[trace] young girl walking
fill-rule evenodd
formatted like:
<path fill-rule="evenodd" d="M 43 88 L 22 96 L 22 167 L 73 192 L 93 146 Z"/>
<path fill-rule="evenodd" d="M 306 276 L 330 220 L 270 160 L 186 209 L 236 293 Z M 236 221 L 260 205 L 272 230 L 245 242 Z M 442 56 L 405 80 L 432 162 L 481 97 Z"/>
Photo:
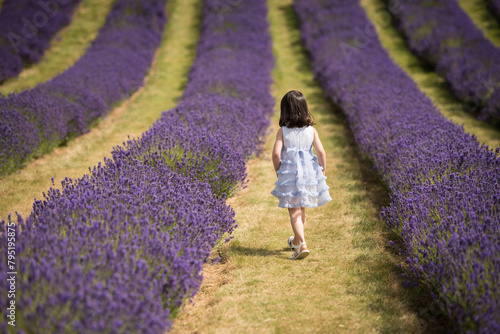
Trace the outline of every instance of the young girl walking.
<path fill-rule="evenodd" d="M 279 207 L 288 208 L 292 228 L 294 235 L 288 239 L 289 248 L 294 252 L 290 259 L 295 260 L 302 259 L 308 256 L 310 252 L 307 248 L 304 235 L 304 228 L 306 221 L 305 208 L 318 207 L 332 200 L 326 182 L 326 154 L 316 130 L 311 126 L 315 124 L 307 106 L 306 100 L 301 92 L 293 90 L 284 95 L 281 101 L 281 110 L 279 124 L 280 128 L 277 133 L 272 156 L 273 163 L 278 179 L 276 186 L 271 193 L 279 199 Z M 313 146 L 319 156 L 316 156 L 313 151 Z"/>

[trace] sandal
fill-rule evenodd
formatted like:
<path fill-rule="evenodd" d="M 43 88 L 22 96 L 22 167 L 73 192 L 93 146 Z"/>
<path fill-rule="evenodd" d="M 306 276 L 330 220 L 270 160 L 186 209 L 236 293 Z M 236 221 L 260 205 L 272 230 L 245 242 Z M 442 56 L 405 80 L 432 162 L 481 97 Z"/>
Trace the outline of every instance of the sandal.
<path fill-rule="evenodd" d="M 294 249 L 293 240 L 294 240 L 294 236 L 291 236 L 288 240 L 288 246 L 289 246 L 291 251 L 295 250 Z"/>
<path fill-rule="evenodd" d="M 296 260 L 303 259 L 309 255 L 311 251 L 307 250 L 301 250 L 302 246 L 307 244 L 304 242 L 297 246 L 296 246 L 292 244 L 293 248 L 297 250 L 290 258 L 292 260 Z"/>

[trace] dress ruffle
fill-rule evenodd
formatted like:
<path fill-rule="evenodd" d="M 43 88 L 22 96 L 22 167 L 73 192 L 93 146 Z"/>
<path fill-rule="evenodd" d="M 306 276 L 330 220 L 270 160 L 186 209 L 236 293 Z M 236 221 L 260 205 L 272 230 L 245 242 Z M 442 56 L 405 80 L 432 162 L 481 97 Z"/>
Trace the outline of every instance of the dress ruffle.
<path fill-rule="evenodd" d="M 312 151 L 312 148 L 308 150 L 294 148 L 292 149 L 283 149 L 281 156 L 281 165 L 277 172 L 278 180 L 275 184 L 276 188 L 270 193 L 279 199 L 278 207 L 287 208 L 309 207 L 308 208 L 321 206 L 332 199 L 329 193 L 329 188 L 325 181 L 327 177 L 323 175 L 323 168 L 317 163 L 317 158 Z"/>

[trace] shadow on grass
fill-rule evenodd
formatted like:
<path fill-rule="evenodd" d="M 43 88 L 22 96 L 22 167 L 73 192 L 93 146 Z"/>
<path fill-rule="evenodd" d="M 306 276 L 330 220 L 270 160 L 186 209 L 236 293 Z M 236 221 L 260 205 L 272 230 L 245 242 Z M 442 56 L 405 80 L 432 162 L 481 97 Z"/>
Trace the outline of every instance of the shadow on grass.
<path fill-rule="evenodd" d="M 239 243 L 233 243 L 229 250 L 232 252 L 242 256 L 277 256 L 282 257 L 285 250 L 289 250 L 289 248 L 285 248 L 282 250 L 271 249 L 257 248 L 253 248 L 241 246 Z"/>
<path fill-rule="evenodd" d="M 356 266 L 353 270 L 353 275 L 358 275 L 366 284 L 369 295 L 367 307 L 373 311 L 379 313 L 381 318 L 379 332 L 396 332 L 401 328 L 391 322 L 398 316 L 393 309 L 394 304 L 401 304 L 417 316 L 421 328 L 409 328 L 409 332 L 443 333 L 451 330 L 452 326 L 448 318 L 433 300 L 430 295 L 430 291 L 424 287 L 416 287 L 406 288 L 407 282 L 403 271 L 398 264 L 406 260 L 396 252 L 388 241 L 400 239 L 397 235 L 389 229 L 383 221 L 377 217 L 369 216 L 362 219 L 355 223 L 352 243 L 355 247 L 366 251 L 356 259 Z M 359 166 L 360 174 L 360 182 L 352 187 L 362 187 L 365 198 L 360 198 L 359 194 L 352 197 L 352 206 L 366 199 L 379 211 L 390 204 L 389 189 L 380 179 L 367 155 L 360 151 L 343 110 L 322 93 L 308 95 L 308 100 L 312 104 L 322 105 L 325 99 L 329 101 L 328 111 L 335 116 L 331 118 L 324 118 L 326 122 L 343 125 L 343 134 L 328 134 L 336 145 L 341 145 L 347 148 L 344 158 L 350 166 Z M 287 27 L 291 32 L 294 40 L 290 42 L 301 61 L 298 70 L 311 72 L 310 55 L 303 47 L 299 31 L 300 24 L 292 6 L 282 6 L 280 9 L 286 17 Z M 383 247 L 385 251 L 382 257 L 379 252 L 370 252 L 380 246 L 380 234 L 385 241 Z M 317 85 L 312 81 L 310 85 Z"/>

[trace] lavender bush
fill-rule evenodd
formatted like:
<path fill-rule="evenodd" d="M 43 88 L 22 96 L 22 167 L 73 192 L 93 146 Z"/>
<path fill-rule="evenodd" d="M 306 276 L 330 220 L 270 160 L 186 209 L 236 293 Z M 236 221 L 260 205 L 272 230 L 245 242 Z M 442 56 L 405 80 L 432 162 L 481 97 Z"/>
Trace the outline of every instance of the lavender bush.
<path fill-rule="evenodd" d="M 162 333 L 170 322 L 169 316 L 180 306 L 187 292 L 197 288 L 203 259 L 206 259 L 217 237 L 234 227 L 234 214 L 224 201 L 213 196 L 209 186 L 173 172 L 160 156 L 146 156 L 147 162 L 136 161 L 107 160 L 105 165 L 94 168 L 90 174 L 74 182 L 69 180 L 63 183 L 63 191 L 50 190 L 43 202 L 36 202 L 33 214 L 25 221 L 17 219 L 22 232 L 17 228 L 16 260 L 17 264 L 16 289 L 18 296 L 17 300 L 16 327 L 27 332 L 54 333 Z M 3 321 L 2 334 L 15 329 Z M 2 264 L 1 279 L 7 280 L 7 268 Z M 1 298 L 5 305 L 7 295 L 3 293 Z M 7 241 L 2 237 L 2 249 Z M 5 222 L 1 227 L 5 234 Z"/>
<path fill-rule="evenodd" d="M 9 78 L 17 76 L 25 65 L 38 62 L 42 57 L 45 51 L 49 46 L 52 39 L 64 26 L 68 25 L 75 9 L 82 0 L 4 0 L 0 14 L 0 65 L 0 83 Z"/>
<path fill-rule="evenodd" d="M 156 48 L 159 46 L 165 21 L 165 0 L 117 0 L 107 18 L 105 24 L 100 30 L 97 37 L 84 55 L 69 69 L 45 83 L 40 84 L 31 90 L 0 97 L 0 175 L 14 171 L 22 166 L 28 160 L 46 153 L 70 138 L 86 132 L 98 118 L 106 114 L 118 102 L 128 97 L 141 86 L 153 59 Z"/>
<path fill-rule="evenodd" d="M 455 96 L 464 102 L 465 108 L 477 115 L 480 120 L 484 120 L 499 126 L 500 122 L 500 62 L 500 51 L 475 25 L 470 18 L 461 8 L 456 0 L 441 1 L 429 0 L 400 1 L 397 6 L 388 6 L 392 13 L 398 20 L 398 26 L 405 36 L 412 52 L 426 60 L 434 67 L 436 72 L 448 81 Z"/>
<path fill-rule="evenodd" d="M 407 256 L 407 262 L 413 274 L 431 289 L 435 298 L 439 298 L 461 332 L 472 331 L 483 333 L 500 332 L 500 169 L 499 148 L 494 152 L 487 147 L 479 144 L 475 136 L 464 132 L 463 128 L 444 118 L 417 86 L 391 59 L 381 45 L 374 28 L 358 2 L 337 0 L 325 1 L 296 0 L 295 9 L 301 22 L 301 29 L 304 42 L 311 55 L 314 72 L 329 98 L 342 107 L 361 150 L 372 160 L 374 167 L 390 191 L 391 203 L 382 209 L 381 216 L 401 237 Z"/>
<path fill-rule="evenodd" d="M 234 211 L 225 203 L 225 198 L 241 186 L 245 177 L 245 161 L 250 155 L 258 153 L 275 102 L 269 92 L 273 60 L 264 0 L 245 2 L 222 15 L 218 0 L 207 0 L 204 5 L 201 37 L 189 81 L 181 102 L 176 108 L 165 112 L 142 137 L 130 140 L 114 148 L 111 158 L 91 170 L 89 174 L 77 180 L 65 179 L 62 190 L 50 189 L 43 201 L 35 201 L 33 214 L 24 221 L 19 216 L 16 230 L 16 312 L 17 329 L 51 333 L 162 333 L 170 328 L 173 318 L 184 301 L 196 293 L 202 281 L 201 270 L 217 240 L 235 229 Z M 2 221 L 0 279 L 5 283 L 8 275 L 6 252 L 9 223 Z M 7 294 L 0 294 L 0 303 L 7 305 Z M 2 332 L 12 329 L 4 321 L 0 326 Z"/>

